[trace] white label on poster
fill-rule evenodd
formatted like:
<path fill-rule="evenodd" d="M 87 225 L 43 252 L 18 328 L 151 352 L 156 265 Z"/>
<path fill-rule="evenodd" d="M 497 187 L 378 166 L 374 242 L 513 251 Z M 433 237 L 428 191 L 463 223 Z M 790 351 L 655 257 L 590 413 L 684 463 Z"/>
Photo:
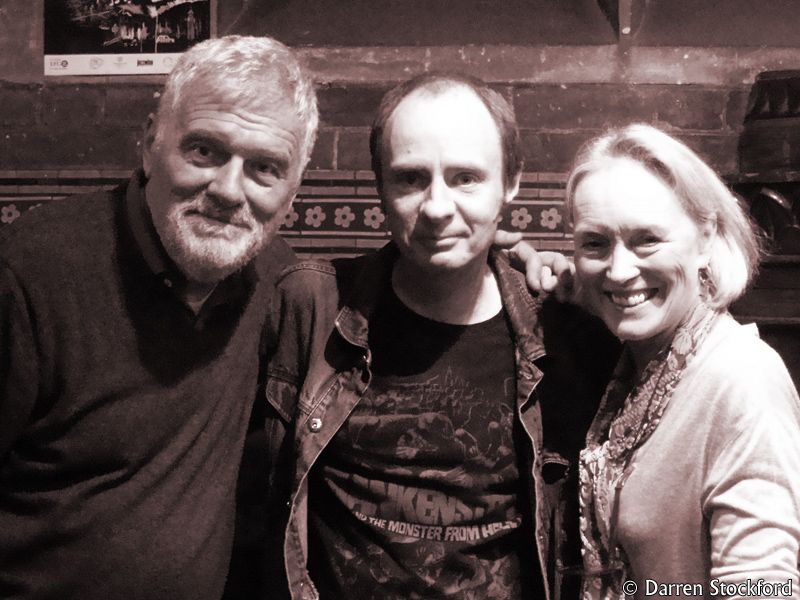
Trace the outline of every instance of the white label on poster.
<path fill-rule="evenodd" d="M 68 75 L 97 75 L 164 74 L 170 72 L 181 53 L 167 53 L 165 54 L 97 54 L 45 55 L 44 60 L 44 74 L 49 76 Z"/>

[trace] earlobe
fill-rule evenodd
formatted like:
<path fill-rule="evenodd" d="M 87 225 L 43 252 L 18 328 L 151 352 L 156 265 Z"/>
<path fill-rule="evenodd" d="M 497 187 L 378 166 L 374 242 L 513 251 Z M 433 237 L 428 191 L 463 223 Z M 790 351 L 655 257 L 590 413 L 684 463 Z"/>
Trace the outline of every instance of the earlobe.
<path fill-rule="evenodd" d="M 710 271 L 710 264 L 712 259 L 713 249 L 717 235 L 716 219 L 712 218 L 699 226 L 699 241 L 697 259 L 697 272 L 703 297 L 708 298 L 713 292 L 713 284 Z"/>
<path fill-rule="evenodd" d="M 712 250 L 717 234 L 717 224 L 716 217 L 715 217 L 704 222 L 700 227 L 700 238 L 701 244 L 700 251 L 703 264 L 707 265 L 711 255 Z"/>

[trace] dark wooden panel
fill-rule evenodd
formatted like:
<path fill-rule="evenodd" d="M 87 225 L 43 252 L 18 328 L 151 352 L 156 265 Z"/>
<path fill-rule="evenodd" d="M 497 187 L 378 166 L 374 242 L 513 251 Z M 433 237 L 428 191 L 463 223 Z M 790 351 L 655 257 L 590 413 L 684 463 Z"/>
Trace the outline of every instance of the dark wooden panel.
<path fill-rule="evenodd" d="M 777 256 L 768 258 L 763 262 L 760 273 L 752 289 L 731 308 L 732 312 L 740 322 L 755 322 L 763 339 L 779 352 L 791 373 L 796 386 L 800 387 L 800 256 Z"/>
<path fill-rule="evenodd" d="M 339 46 L 437 46 L 475 44 L 545 44 L 588 45 L 617 43 L 611 26 L 595 0 L 273 0 L 219 1 L 219 31 L 228 33 L 269 34 L 290 45 Z"/>
<path fill-rule="evenodd" d="M 759 275 L 751 288 L 745 296 L 734 304 L 732 310 L 735 314 L 752 317 L 756 320 L 761 319 L 788 319 L 787 323 L 793 319 L 800 327 L 800 256 L 794 255 L 768 257 L 762 262 Z"/>
<path fill-rule="evenodd" d="M 759 324 L 759 330 L 760 336 L 781 355 L 793 379 L 796 388 L 800 389 L 800 324 L 789 326 L 777 324 Z"/>
<path fill-rule="evenodd" d="M 800 46 L 800 7 L 797 0 L 647 0 L 645 9 L 644 0 L 634 1 L 634 8 L 643 13 L 639 27 L 635 34 L 634 40 L 637 45 L 658 46 Z"/>

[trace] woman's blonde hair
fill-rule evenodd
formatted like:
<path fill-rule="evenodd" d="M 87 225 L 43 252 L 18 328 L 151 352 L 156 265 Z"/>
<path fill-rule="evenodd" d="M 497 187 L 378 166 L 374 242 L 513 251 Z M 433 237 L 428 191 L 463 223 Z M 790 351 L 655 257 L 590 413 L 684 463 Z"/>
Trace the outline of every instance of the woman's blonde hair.
<path fill-rule="evenodd" d="M 706 302 L 713 307 L 726 308 L 743 294 L 755 274 L 761 254 L 761 243 L 754 227 L 738 199 L 707 164 L 693 151 L 684 144 L 655 127 L 644 124 L 631 124 L 608 132 L 586 143 L 578 153 L 568 177 L 566 189 L 566 213 L 572 218 L 575 190 L 584 177 L 607 166 L 609 159 L 626 158 L 636 161 L 657 177 L 673 191 L 687 213 L 698 226 L 713 222 L 716 232 L 712 241 L 709 263 L 699 276 L 703 279 L 707 293 Z"/>

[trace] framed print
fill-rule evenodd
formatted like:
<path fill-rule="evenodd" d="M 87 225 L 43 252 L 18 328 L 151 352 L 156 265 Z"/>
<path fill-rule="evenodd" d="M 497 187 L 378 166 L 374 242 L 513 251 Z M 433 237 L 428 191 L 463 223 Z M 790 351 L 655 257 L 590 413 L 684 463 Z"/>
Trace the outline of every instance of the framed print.
<path fill-rule="evenodd" d="M 180 53 L 196 43 L 212 36 L 215 32 L 215 0 L 44 0 L 44 75 L 73 75 L 156 74 L 169 72 Z"/>

